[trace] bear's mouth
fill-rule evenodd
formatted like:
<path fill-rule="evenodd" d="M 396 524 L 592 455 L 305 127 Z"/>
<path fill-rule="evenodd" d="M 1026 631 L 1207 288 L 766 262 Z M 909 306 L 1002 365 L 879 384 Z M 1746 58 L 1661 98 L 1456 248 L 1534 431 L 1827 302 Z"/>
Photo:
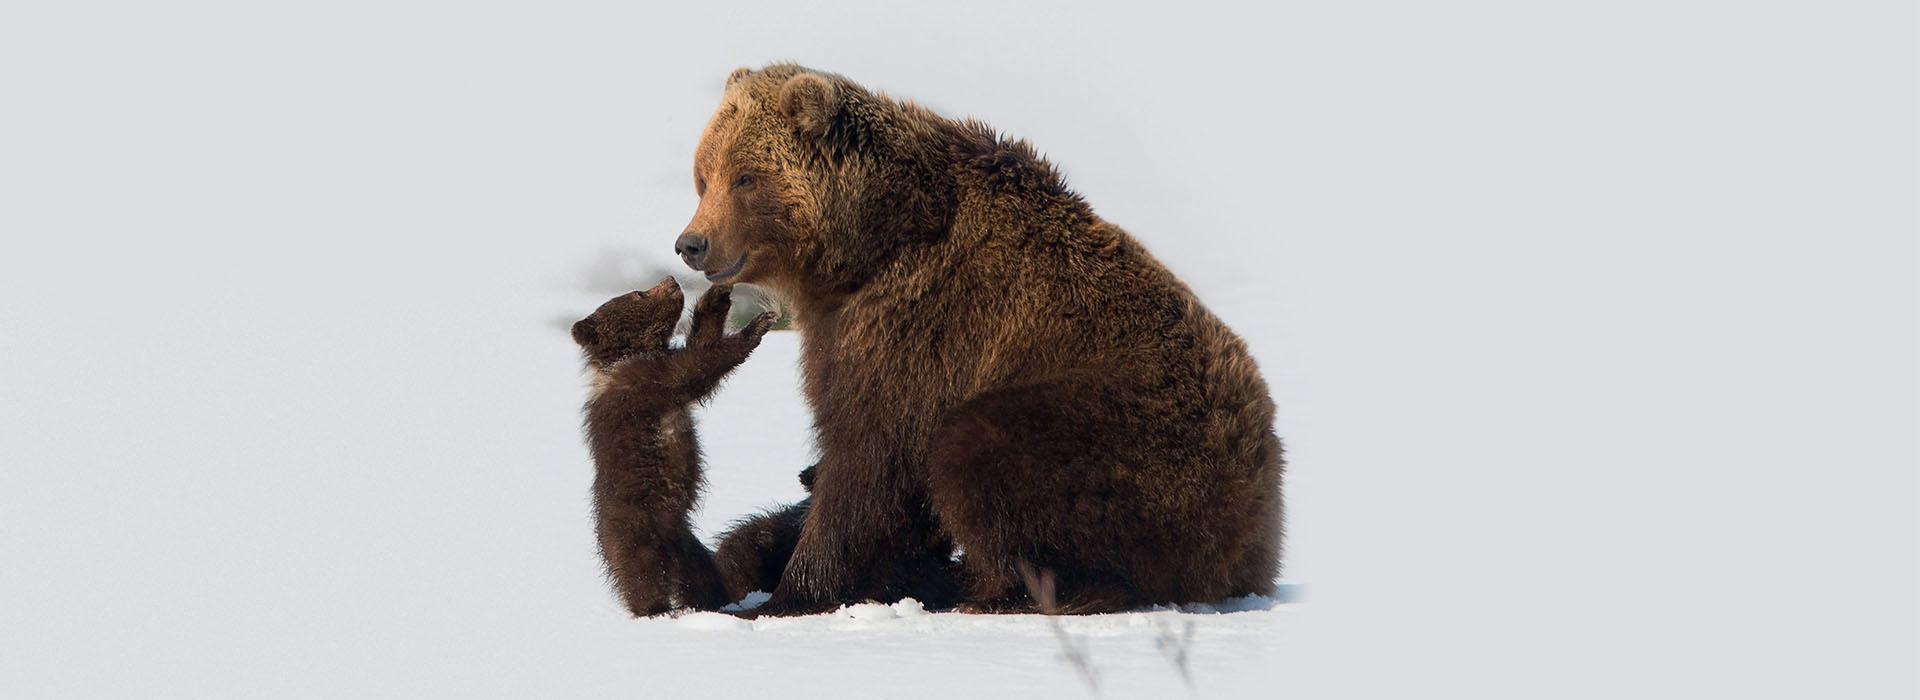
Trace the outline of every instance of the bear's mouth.
<path fill-rule="evenodd" d="M 703 272 L 709 281 L 718 281 L 736 275 L 743 269 L 746 257 L 746 253 L 742 253 L 736 261 L 730 265 L 722 269 Z"/>

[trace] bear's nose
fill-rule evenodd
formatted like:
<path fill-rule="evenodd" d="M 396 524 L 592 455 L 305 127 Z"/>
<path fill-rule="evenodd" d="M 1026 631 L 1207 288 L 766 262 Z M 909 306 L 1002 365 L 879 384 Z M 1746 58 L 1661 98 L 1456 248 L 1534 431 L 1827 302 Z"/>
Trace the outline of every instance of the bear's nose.
<path fill-rule="evenodd" d="M 700 269 L 705 255 L 709 246 L 709 241 L 706 236 L 689 231 L 682 234 L 676 241 L 674 248 L 677 254 L 681 256 L 688 266 L 696 270 Z"/>

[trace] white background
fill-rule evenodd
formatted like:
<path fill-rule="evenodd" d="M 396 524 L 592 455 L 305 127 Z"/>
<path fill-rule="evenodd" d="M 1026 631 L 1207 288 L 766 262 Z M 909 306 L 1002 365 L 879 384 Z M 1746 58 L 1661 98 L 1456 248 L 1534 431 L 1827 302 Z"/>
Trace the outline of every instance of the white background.
<path fill-rule="evenodd" d="M 1282 2 L 1251 12 L 1237 4 L 805 3 L 13 3 L 0 10 L 0 663 L 5 697 L 663 697 L 708 691 L 875 696 L 1081 693 L 1054 658 L 1010 670 L 937 632 L 864 646 L 862 632 L 720 633 L 621 619 L 596 579 L 584 503 L 590 468 L 577 436 L 578 360 L 558 321 L 585 313 L 605 295 L 581 282 L 610 256 L 661 261 L 693 210 L 690 153 L 729 70 L 793 59 L 1034 141 L 1105 216 L 1135 233 L 1252 344 L 1273 387 L 1291 457 L 1288 578 L 1308 587 L 1306 603 L 1256 614 L 1273 626 L 1210 694 L 1306 697 L 1912 697 L 1920 688 L 1916 362 L 1916 15 L 1911 3 L 1674 2 Z M 713 407 L 763 422 L 717 446 L 705 527 L 797 493 L 789 479 L 809 458 L 789 368 L 763 360 Z"/>

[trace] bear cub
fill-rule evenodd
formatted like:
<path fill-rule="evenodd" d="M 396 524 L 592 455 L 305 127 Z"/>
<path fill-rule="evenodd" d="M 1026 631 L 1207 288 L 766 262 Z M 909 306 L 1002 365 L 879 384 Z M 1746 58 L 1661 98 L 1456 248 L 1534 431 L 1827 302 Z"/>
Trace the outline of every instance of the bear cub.
<path fill-rule="evenodd" d="M 732 601 L 713 557 L 693 532 L 688 518 L 705 484 L 690 411 L 692 405 L 707 398 L 729 372 L 747 358 L 773 324 L 775 314 L 762 314 L 733 336 L 722 333 L 730 303 L 731 286 L 716 285 L 698 300 L 684 348 L 668 347 L 685 301 L 677 282 L 669 277 L 649 290 L 616 296 L 572 327 L 572 336 L 583 350 L 591 377 L 590 396 L 584 408 L 586 437 L 596 470 L 592 493 L 600 551 L 613 587 L 634 616 L 652 616 L 680 607 L 714 610 Z"/>

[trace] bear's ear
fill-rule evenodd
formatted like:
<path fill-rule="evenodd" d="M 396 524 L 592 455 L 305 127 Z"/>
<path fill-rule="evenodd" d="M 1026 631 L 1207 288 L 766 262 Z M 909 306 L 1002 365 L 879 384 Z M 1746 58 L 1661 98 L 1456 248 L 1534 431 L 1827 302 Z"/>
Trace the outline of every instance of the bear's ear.
<path fill-rule="evenodd" d="M 833 116 L 839 109 L 839 98 L 836 88 L 825 78 L 817 74 L 803 73 L 791 78 L 780 88 L 779 101 L 782 111 L 794 119 L 802 132 L 817 137 L 825 134 Z"/>
<path fill-rule="evenodd" d="M 742 79 L 752 74 L 755 71 L 749 67 L 741 67 L 732 72 L 726 80 L 725 86 L 729 88 Z"/>

